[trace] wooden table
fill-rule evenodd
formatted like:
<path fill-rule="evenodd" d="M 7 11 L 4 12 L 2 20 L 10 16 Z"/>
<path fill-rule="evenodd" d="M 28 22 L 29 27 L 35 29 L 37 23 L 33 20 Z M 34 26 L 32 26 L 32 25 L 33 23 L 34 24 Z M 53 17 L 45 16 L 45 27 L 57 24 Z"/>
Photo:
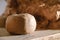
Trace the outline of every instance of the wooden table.
<path fill-rule="evenodd" d="M 31 34 L 21 35 L 11 35 L 7 32 L 5 28 L 0 28 L 0 40 L 60 40 L 60 30 L 45 30 L 35 31 L 35 32 Z"/>

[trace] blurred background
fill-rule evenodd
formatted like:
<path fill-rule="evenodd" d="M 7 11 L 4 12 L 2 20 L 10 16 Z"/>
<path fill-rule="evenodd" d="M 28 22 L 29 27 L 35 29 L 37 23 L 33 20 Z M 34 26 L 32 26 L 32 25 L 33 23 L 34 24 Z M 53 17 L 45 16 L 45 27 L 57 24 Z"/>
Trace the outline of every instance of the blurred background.
<path fill-rule="evenodd" d="M 0 0 L 0 15 L 2 15 L 5 10 L 7 4 L 5 0 Z"/>

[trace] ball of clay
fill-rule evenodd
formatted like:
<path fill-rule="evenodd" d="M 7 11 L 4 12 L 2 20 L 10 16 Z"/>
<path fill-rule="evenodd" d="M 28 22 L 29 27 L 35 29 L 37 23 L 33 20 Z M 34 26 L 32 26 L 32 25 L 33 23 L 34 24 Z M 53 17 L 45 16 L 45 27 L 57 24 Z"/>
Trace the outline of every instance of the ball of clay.
<path fill-rule="evenodd" d="M 29 34 L 34 32 L 36 28 L 36 21 L 34 17 L 34 16 L 31 15 L 27 13 L 23 14 L 14 14 L 10 16 L 9 15 L 6 21 L 6 27 L 7 31 L 13 34 L 28 34 L 29 32 Z"/>

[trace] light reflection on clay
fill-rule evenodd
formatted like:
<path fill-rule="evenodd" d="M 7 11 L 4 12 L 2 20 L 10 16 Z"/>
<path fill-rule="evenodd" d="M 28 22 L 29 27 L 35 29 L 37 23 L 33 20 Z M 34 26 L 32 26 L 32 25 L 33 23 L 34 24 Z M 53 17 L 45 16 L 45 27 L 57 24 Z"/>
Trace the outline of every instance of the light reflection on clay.
<path fill-rule="evenodd" d="M 60 11 L 57 11 L 57 16 L 56 14 L 57 21 L 60 17 Z"/>

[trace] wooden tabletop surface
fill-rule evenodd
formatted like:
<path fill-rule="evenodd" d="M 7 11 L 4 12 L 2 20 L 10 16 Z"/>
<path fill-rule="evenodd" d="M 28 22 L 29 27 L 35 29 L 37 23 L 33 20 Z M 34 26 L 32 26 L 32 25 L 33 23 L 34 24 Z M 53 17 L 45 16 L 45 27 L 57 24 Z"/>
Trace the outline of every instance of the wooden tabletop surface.
<path fill-rule="evenodd" d="M 21 35 L 11 35 L 7 32 L 5 28 L 0 28 L 0 40 L 20 40 L 18 39 L 22 40 L 31 39 L 42 37 L 52 35 L 59 33 L 60 33 L 60 30 L 45 30 L 35 31 L 35 32 L 31 34 Z"/>

